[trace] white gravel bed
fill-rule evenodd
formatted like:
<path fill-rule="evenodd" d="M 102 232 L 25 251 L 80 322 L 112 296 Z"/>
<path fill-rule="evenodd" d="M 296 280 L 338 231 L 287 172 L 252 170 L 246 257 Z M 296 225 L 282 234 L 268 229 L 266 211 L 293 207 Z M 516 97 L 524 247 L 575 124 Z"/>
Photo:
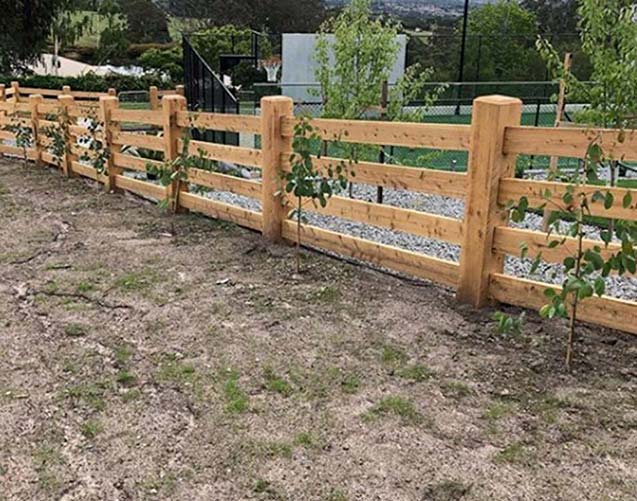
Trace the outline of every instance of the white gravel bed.
<path fill-rule="evenodd" d="M 354 236 L 457 262 L 460 255 L 459 246 L 406 233 L 323 215 L 306 212 L 305 216 L 309 224 Z M 391 206 L 407 208 L 444 216 L 461 219 L 464 213 L 464 201 L 441 196 L 424 194 L 385 188 L 384 193 L 384 203 Z M 563 281 L 557 265 L 542 264 L 533 275 L 529 274 L 532 260 L 509 256 L 505 259 L 505 273 L 516 276 L 551 283 L 559 284 Z M 609 277 L 607 281 L 607 295 L 633 300 L 637 300 L 637 279 L 633 277 Z M 206 197 L 257 211 L 261 210 L 260 203 L 252 199 L 224 192 L 206 192 Z M 376 187 L 358 184 L 353 187 L 353 195 L 357 200 L 376 201 Z M 534 230 L 541 230 L 542 217 L 530 213 L 522 224 L 511 223 L 511 226 Z M 599 230 L 594 227 L 587 227 L 587 238 L 599 239 Z"/>

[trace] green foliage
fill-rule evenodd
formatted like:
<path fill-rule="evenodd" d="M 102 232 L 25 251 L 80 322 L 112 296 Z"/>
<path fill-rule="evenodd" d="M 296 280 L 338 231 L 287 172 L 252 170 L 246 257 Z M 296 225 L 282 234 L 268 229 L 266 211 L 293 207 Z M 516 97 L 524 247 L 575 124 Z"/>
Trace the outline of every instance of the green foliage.
<path fill-rule="evenodd" d="M 100 121 L 96 110 L 91 108 L 87 116 L 88 122 L 87 126 L 88 130 L 88 137 L 83 137 L 83 142 L 88 145 L 87 151 L 80 156 L 80 160 L 87 162 L 96 170 L 98 174 L 108 175 L 108 161 L 111 155 L 109 146 L 104 136 L 106 133 L 104 129 L 104 123 Z"/>
<path fill-rule="evenodd" d="M 480 59 L 480 78 L 484 81 L 505 81 L 524 80 L 528 78 L 530 67 L 534 66 L 541 71 L 543 66 L 534 49 L 532 42 L 537 32 L 537 22 L 535 14 L 524 8 L 517 3 L 504 0 L 499 0 L 494 3 L 490 3 L 470 11 L 468 22 L 468 32 L 473 36 L 468 46 L 465 71 L 468 76 L 477 73 L 478 55 Z M 461 32 L 462 19 L 456 29 Z M 480 49 L 478 54 L 478 39 L 480 35 Z"/>
<path fill-rule="evenodd" d="M 525 318 L 525 313 L 521 313 L 517 318 L 499 311 L 498 311 L 493 314 L 493 319 L 496 323 L 496 331 L 498 334 L 515 335 L 521 335 L 524 324 Z"/>
<path fill-rule="evenodd" d="M 191 35 L 190 40 L 193 46 L 210 66 L 215 71 L 220 71 L 219 58 L 221 55 L 232 54 L 247 55 L 251 53 L 251 43 L 252 31 L 247 28 L 241 28 L 230 24 L 222 26 L 217 26 L 200 31 Z M 267 38 L 260 38 L 261 57 L 266 58 L 270 56 L 272 51 L 271 46 Z"/>
<path fill-rule="evenodd" d="M 14 70 L 23 69 L 25 64 L 34 60 L 45 49 L 52 24 L 57 14 L 64 4 L 64 0 L 13 0 L 2 2 L 2 15 L 0 15 L 0 72 L 9 73 Z"/>
<path fill-rule="evenodd" d="M 28 159 L 28 149 L 32 148 L 34 144 L 33 130 L 30 124 L 29 125 L 25 124 L 21 118 L 16 115 L 11 118 L 11 123 L 4 126 L 4 130 L 8 131 L 15 135 L 16 142 L 16 146 L 23 150 L 23 159 L 26 166 Z"/>
<path fill-rule="evenodd" d="M 390 396 L 384 398 L 376 405 L 371 409 L 366 417 L 369 418 L 393 415 L 399 417 L 404 424 L 415 425 L 419 424 L 423 421 L 423 417 L 416 408 L 412 401 L 400 396 Z"/>
<path fill-rule="evenodd" d="M 126 0 L 120 2 L 122 11 L 126 18 L 126 37 L 130 40 L 140 43 L 155 42 L 167 42 L 171 39 L 168 30 L 168 20 L 166 16 L 158 6 L 151 0 Z"/>
<path fill-rule="evenodd" d="M 585 217 L 590 216 L 592 204 L 602 205 L 607 211 L 615 205 L 614 197 L 611 191 L 601 189 L 593 191 L 586 189 L 586 183 L 597 181 L 597 165 L 603 161 L 603 150 L 595 138 L 589 145 L 584 163 L 583 171 L 577 170 L 569 177 L 562 178 L 568 185 L 560 200 L 555 203 L 552 191 L 547 190 L 542 194 L 546 201 L 540 208 L 554 211 L 548 221 L 547 240 L 548 248 L 552 249 L 560 247 L 568 252 L 561 265 L 563 277 L 561 291 L 549 286 L 544 292 L 547 302 L 540 310 L 540 316 L 550 319 L 562 317 L 571 319 L 566 354 L 566 363 L 569 368 L 572 360 L 575 328 L 579 303 L 595 295 L 602 297 L 605 291 L 605 278 L 614 272 L 621 276 L 627 273 L 635 273 L 637 269 L 637 224 L 629 221 L 617 221 L 612 230 L 606 229 L 601 232 L 601 238 L 606 248 L 604 253 L 601 245 L 585 246 L 588 230 L 585 224 Z M 527 197 L 522 197 L 517 204 L 510 204 L 513 221 L 523 221 L 528 205 Z M 625 208 L 631 207 L 634 200 L 629 191 L 620 203 Z M 612 253 L 608 252 L 608 246 L 614 238 L 621 244 L 619 250 Z M 573 219 L 566 223 L 560 218 L 560 213 L 569 212 Z M 542 257 L 540 252 L 534 259 L 532 271 L 536 269 Z M 528 247 L 524 243 L 521 247 L 523 258 L 528 256 Z M 575 246 L 570 243 L 575 239 Z"/>
<path fill-rule="evenodd" d="M 62 168 L 62 163 L 70 149 L 71 139 L 69 130 L 70 124 L 70 119 L 66 107 L 61 107 L 59 113 L 47 117 L 47 120 L 57 123 L 51 126 L 43 127 L 40 132 L 51 141 L 49 148 L 58 168 Z"/>
<path fill-rule="evenodd" d="M 168 75 L 172 81 L 182 81 L 184 77 L 183 60 L 183 53 L 182 48 L 177 46 L 165 49 L 152 48 L 146 51 L 139 57 L 137 62 L 147 71 L 151 71 L 159 76 Z"/>
<path fill-rule="evenodd" d="M 230 371 L 223 388 L 223 393 L 226 404 L 226 408 L 227 412 L 235 414 L 245 412 L 249 406 L 249 397 L 245 391 L 241 387 L 239 383 L 239 374 L 234 371 Z"/>
<path fill-rule="evenodd" d="M 637 24 L 635 20 L 634 2 L 630 0 L 580 0 L 579 5 L 581 46 L 583 51 L 590 60 L 592 67 L 591 82 L 581 82 L 570 72 L 566 72 L 560 57 L 550 42 L 544 39 L 538 40 L 537 46 L 554 77 L 565 81 L 569 98 L 588 105 L 576 114 L 577 121 L 592 125 L 621 128 L 633 128 L 637 122 L 637 67 L 634 63 L 637 53 Z"/>
<path fill-rule="evenodd" d="M 191 133 L 192 127 L 184 129 L 182 140 L 182 149 L 175 159 L 165 161 L 159 165 L 148 163 L 146 165 L 146 170 L 149 176 L 159 181 L 164 186 L 169 186 L 175 183 L 175 188 L 172 193 L 172 198 L 168 198 L 160 202 L 160 206 L 164 207 L 170 207 L 174 213 L 179 205 L 180 184 L 188 181 L 188 170 L 191 168 L 203 168 L 209 171 L 212 164 L 207 158 L 207 154 L 200 148 L 197 155 L 190 155 L 190 145 L 192 138 Z"/>
<path fill-rule="evenodd" d="M 118 92 L 138 90 L 148 91 L 150 86 L 156 86 L 161 89 L 168 89 L 172 88 L 172 83 L 162 80 L 158 75 L 145 75 L 138 77 L 111 74 L 111 75 L 102 76 L 92 73 L 88 73 L 78 77 L 57 77 L 48 75 L 44 76 L 40 75 L 25 76 L 18 79 L 11 75 L 0 75 L 0 83 L 10 86 L 11 82 L 15 80 L 19 80 L 20 86 L 25 87 L 60 90 L 67 85 L 73 90 L 81 91 L 106 92 L 111 88 L 115 88 Z"/>
<path fill-rule="evenodd" d="M 320 142 L 320 138 L 313 128 L 308 119 L 302 118 L 295 126 L 294 130 L 293 153 L 290 158 L 291 166 L 290 172 L 284 174 L 285 192 L 294 196 L 297 202 L 295 212 L 297 223 L 297 241 L 296 264 L 297 273 L 300 272 L 301 225 L 303 218 L 303 203 L 319 203 L 322 207 L 326 206 L 329 198 L 335 193 L 346 187 L 348 182 L 348 175 L 354 176 L 354 172 L 349 169 L 344 160 L 319 172 L 314 166 L 312 156 L 313 151 Z"/>

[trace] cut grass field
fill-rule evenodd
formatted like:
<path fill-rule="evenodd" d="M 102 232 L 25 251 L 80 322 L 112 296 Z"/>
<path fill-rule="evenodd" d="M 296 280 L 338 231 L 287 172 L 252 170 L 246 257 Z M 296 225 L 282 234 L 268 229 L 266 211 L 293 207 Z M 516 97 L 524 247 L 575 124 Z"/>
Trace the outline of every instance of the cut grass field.
<path fill-rule="evenodd" d="M 303 254 L 303 275 L 295 276 L 292 248 L 265 245 L 259 235 L 226 223 L 187 214 L 174 217 L 133 196 L 105 193 L 102 187 L 14 161 L 0 160 L 0 455 L 0 500 L 67 499 L 362 500 L 633 500 L 637 491 L 637 338 L 603 329 L 582 327 L 574 373 L 563 372 L 564 324 L 547 324 L 530 312 L 519 336 L 496 335 L 491 313 L 458 306 L 449 290 L 391 276 L 308 251 Z"/>

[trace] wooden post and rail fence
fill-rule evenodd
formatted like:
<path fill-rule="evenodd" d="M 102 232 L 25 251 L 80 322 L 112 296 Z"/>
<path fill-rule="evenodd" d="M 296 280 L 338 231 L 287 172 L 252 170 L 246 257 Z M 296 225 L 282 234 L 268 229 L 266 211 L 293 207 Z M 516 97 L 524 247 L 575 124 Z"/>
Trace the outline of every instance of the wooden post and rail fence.
<path fill-rule="evenodd" d="M 583 158 L 593 137 L 609 156 L 637 162 L 637 131 L 628 131 L 619 139 L 617 130 L 529 127 L 520 125 L 522 104 L 518 99 L 501 96 L 483 96 L 474 101 L 471 125 L 458 125 L 318 119 L 309 122 L 322 140 L 413 148 L 468 151 L 468 174 L 361 161 L 352 165 L 357 183 L 460 199 L 465 202 L 464 218 L 453 218 L 334 195 L 325 207 L 307 205 L 309 211 L 454 244 L 461 249 L 459 262 L 435 257 L 306 224 L 302 224 L 301 243 L 457 289 L 458 300 L 478 308 L 498 302 L 537 309 L 545 303 L 544 291 L 549 284 L 505 274 L 504 256 L 520 256 L 520 244 L 524 241 L 532 257 L 540 252 L 546 263 L 559 263 L 571 253 L 576 239 L 566 238 L 566 246 L 551 247 L 545 233 L 508 226 L 507 202 L 526 196 L 530 207 L 540 207 L 548 197 L 559 202 L 569 186 L 561 182 L 515 179 L 513 175 L 518 154 Z M 76 141 L 90 132 L 79 119 L 92 115 L 73 95 L 61 94 L 55 102 L 44 102 L 41 96 L 31 96 L 28 102 L 11 101 L 5 89 L 0 96 L 0 127 L 17 121 L 33 128 L 34 142 L 27 152 L 27 158 L 58 167 L 69 176 L 83 176 L 104 184 L 110 190 L 128 191 L 153 200 L 169 199 L 176 210 L 197 212 L 261 232 L 269 242 L 296 241 L 296 223 L 290 216 L 294 204 L 282 190 L 282 175 L 290 170 L 295 118 L 291 99 L 280 96 L 263 98 L 260 116 L 187 112 L 185 97 L 176 94 L 161 96 L 162 105 L 152 110 L 122 110 L 117 96 L 100 96 L 101 139 L 110 151 L 106 175 L 98 173 L 89 163 L 77 160 L 88 152 Z M 176 182 L 167 187 L 138 177 L 149 165 L 162 166 L 162 161 L 131 155 L 131 146 L 163 154 L 164 160 L 174 160 L 183 148 L 184 131 L 189 128 L 261 135 L 261 148 L 250 148 L 190 140 L 188 147 L 192 155 L 205 154 L 207 159 L 261 169 L 261 182 L 190 167 L 187 182 Z M 604 296 L 587 299 L 580 306 L 580 320 L 637 334 L 637 302 Z M 68 132 L 72 143 L 63 159 L 56 159 L 41 131 L 63 107 L 71 121 Z M 637 221 L 637 195 L 627 208 L 622 202 L 629 189 L 611 187 L 614 203 L 609 210 L 599 201 L 591 203 L 591 214 L 605 218 Z M 251 210 L 188 191 L 188 185 L 229 192 L 258 201 L 262 210 Z M 312 158 L 319 171 L 339 165 L 342 160 L 323 156 Z M 121 124 L 143 124 L 162 134 L 124 132 Z M 22 149 L 0 142 L 0 153 L 22 155 Z M 15 135 L 0 129 L 0 140 L 11 140 Z M 585 240 L 585 249 L 604 244 L 595 240 Z M 605 252 L 617 251 L 619 244 L 612 242 Z M 591 194 L 600 187 L 590 186 Z"/>

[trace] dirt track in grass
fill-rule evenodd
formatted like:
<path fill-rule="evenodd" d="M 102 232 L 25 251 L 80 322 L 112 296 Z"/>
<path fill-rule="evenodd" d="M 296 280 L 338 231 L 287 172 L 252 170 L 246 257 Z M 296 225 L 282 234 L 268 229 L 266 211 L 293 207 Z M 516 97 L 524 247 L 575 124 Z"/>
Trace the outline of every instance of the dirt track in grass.
<path fill-rule="evenodd" d="M 129 196 L 107 194 L 93 184 L 4 160 L 0 165 L 0 499 L 21 500 L 238 499 L 340 500 L 635 499 L 637 495 L 637 338 L 603 329 L 582 328 L 575 373 L 566 375 L 562 366 L 564 326 L 545 324 L 530 312 L 522 336 L 495 335 L 489 310 L 478 313 L 456 305 L 451 292 L 428 284 L 406 281 L 310 252 L 304 254 L 302 279 L 294 279 L 292 249 L 264 246 L 256 233 L 193 215 L 170 217 L 151 204 Z"/>

